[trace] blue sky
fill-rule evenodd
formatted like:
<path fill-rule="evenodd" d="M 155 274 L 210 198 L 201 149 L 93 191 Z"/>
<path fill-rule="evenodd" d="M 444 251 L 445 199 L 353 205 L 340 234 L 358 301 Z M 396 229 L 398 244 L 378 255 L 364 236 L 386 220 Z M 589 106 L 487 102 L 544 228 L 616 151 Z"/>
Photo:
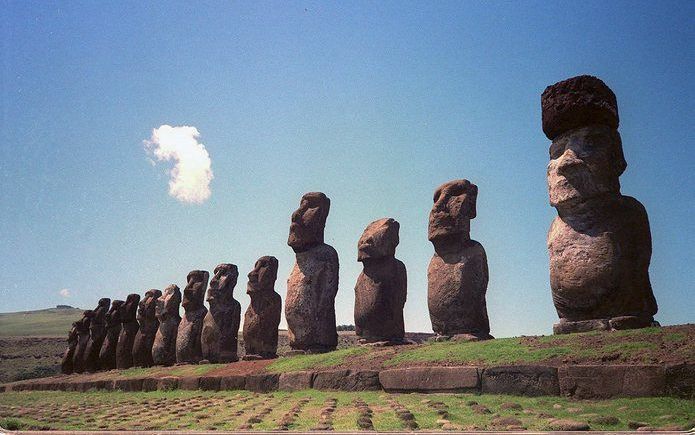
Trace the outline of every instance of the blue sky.
<path fill-rule="evenodd" d="M 545 176 L 549 142 L 541 132 L 540 94 L 547 85 L 586 72 L 602 78 L 618 96 L 623 144 L 629 167 L 621 178 L 622 192 L 643 202 L 649 214 L 653 240 L 651 279 L 660 310 L 656 317 L 664 324 L 693 322 L 695 211 L 692 78 L 695 2 L 202 2 L 50 2 L 1 0 L 0 139 L 0 259 L 0 312 L 43 308 L 61 303 L 90 308 L 103 296 L 118 298 L 175 283 L 183 287 L 189 269 L 213 270 L 219 262 L 237 263 L 241 274 L 235 295 L 246 309 L 245 277 L 259 256 L 274 255 L 281 262 L 276 289 L 283 297 L 295 256 L 286 243 L 291 214 L 304 191 L 323 191 L 332 199 L 325 240 L 337 249 L 341 261 L 340 287 L 336 303 L 338 323 L 352 323 L 355 281 L 362 267 L 356 260 L 356 243 L 368 222 L 390 216 L 401 222 L 398 257 L 407 265 L 409 284 L 405 314 L 407 330 L 430 331 L 426 300 L 426 269 L 433 250 L 427 239 L 427 219 L 434 189 L 445 181 L 465 177 L 479 186 L 478 216 L 472 223 L 472 234 L 487 250 L 491 278 L 487 296 L 492 335 L 548 334 L 557 318 L 550 295 L 545 234 L 556 213 L 548 204 Z M 196 126 L 211 161 L 210 197 L 199 204 L 183 203 L 167 193 L 172 161 L 152 163 L 143 143 L 162 124 Z"/>

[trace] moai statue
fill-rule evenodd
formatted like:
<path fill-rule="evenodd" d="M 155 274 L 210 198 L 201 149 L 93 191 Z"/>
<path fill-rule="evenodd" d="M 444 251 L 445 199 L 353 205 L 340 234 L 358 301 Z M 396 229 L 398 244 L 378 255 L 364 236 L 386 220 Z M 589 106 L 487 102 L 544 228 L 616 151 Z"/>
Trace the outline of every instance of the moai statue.
<path fill-rule="evenodd" d="M 67 342 L 68 342 L 68 346 L 65 351 L 61 363 L 61 373 L 66 374 L 73 374 L 73 359 L 75 351 L 77 346 L 78 340 L 78 334 L 77 329 L 78 322 L 73 322 L 71 330 L 69 332 Z"/>
<path fill-rule="evenodd" d="M 233 290 L 237 283 L 239 273 L 236 265 L 226 263 L 217 265 L 207 291 L 207 300 L 210 308 L 205 317 L 203 323 L 201 339 L 203 358 L 213 363 L 225 363 L 238 361 L 238 336 L 241 314 L 241 304 L 233 298 Z"/>
<path fill-rule="evenodd" d="M 150 367 L 154 364 L 152 356 L 152 348 L 156 333 L 159 327 L 159 321 L 155 314 L 157 300 L 161 297 L 162 293 L 159 289 L 150 289 L 145 293 L 145 297 L 139 302 L 137 314 L 137 319 L 139 323 L 139 329 L 135 337 L 133 347 L 133 365 L 136 367 Z"/>
<path fill-rule="evenodd" d="M 278 260 L 272 256 L 263 256 L 256 261 L 254 268 L 248 275 L 247 293 L 250 297 L 251 301 L 245 313 L 243 335 L 244 339 L 245 359 L 268 359 L 277 357 L 278 331 L 281 316 L 282 306 L 281 296 L 275 292 L 274 287 L 277 276 L 278 266 Z"/>
<path fill-rule="evenodd" d="M 137 319 L 137 311 L 140 299 L 139 294 L 130 294 L 119 311 L 119 316 L 121 320 L 122 327 L 118 341 L 116 356 L 116 368 L 121 369 L 131 368 L 133 364 L 133 358 L 132 353 L 135 337 L 139 329 L 139 325 Z"/>
<path fill-rule="evenodd" d="M 73 356 L 73 371 L 76 373 L 83 373 L 85 369 L 85 356 L 90 336 L 90 330 L 89 330 L 91 321 L 94 316 L 94 311 L 90 310 L 83 311 L 83 318 L 77 322 L 77 330 L 78 340 L 74 355 Z"/>
<path fill-rule="evenodd" d="M 356 333 L 362 343 L 383 342 L 390 344 L 403 344 L 405 334 L 403 312 L 407 294 L 407 277 L 405 265 L 395 258 L 395 249 L 399 242 L 399 223 L 391 218 L 385 218 L 373 222 L 368 225 L 358 242 L 358 261 L 363 263 L 363 272 L 359 275 L 355 288 L 355 301 L 354 314 Z"/>
<path fill-rule="evenodd" d="M 290 347 L 294 350 L 299 350 L 312 353 L 332 351 L 337 347 L 337 337 L 334 301 L 338 290 L 338 276 L 339 266 L 337 253 L 334 248 L 324 243 L 324 229 L 330 206 L 330 200 L 324 193 L 312 192 L 304 195 L 301 200 L 300 207 L 292 215 L 288 244 L 296 254 L 296 263 L 288 279 L 285 309 Z"/>
<path fill-rule="evenodd" d="M 651 256 L 651 236 L 646 210 L 640 202 L 631 197 L 621 195 L 619 177 L 627 167 L 618 130 L 619 119 L 615 94 L 598 78 L 585 75 L 559 82 L 546 88 L 541 97 L 543 131 L 551 141 L 547 175 L 550 203 L 559 212 L 549 230 L 547 242 L 550 260 L 550 280 L 554 305 L 561 320 L 552 327 L 556 334 L 596 330 L 629 329 L 656 325 L 653 319 L 658 307 L 651 288 L 648 270 Z"/>
<path fill-rule="evenodd" d="M 152 348 L 152 352 L 153 364 L 158 365 L 168 366 L 176 364 L 176 338 L 180 321 L 179 308 L 181 301 L 181 293 L 179 287 L 174 284 L 170 284 L 164 291 L 163 295 L 156 300 L 156 309 L 155 314 L 159 322 L 159 327 L 156 334 Z"/>
<path fill-rule="evenodd" d="M 429 217 L 428 238 L 434 246 L 435 251 L 428 268 L 428 305 L 433 331 L 441 337 L 468 340 L 478 340 L 491 339 L 486 303 L 486 294 L 489 276 L 485 250 L 480 243 L 470 238 L 470 220 L 476 217 L 477 186 L 465 179 L 449 181 L 437 188 L 434 194 L 434 203 Z"/>
<path fill-rule="evenodd" d="M 107 333 L 106 328 L 106 316 L 112 301 L 108 298 L 101 298 L 97 306 L 94 311 L 94 316 L 91 320 L 90 325 L 90 337 L 85 352 L 85 358 L 84 367 L 86 372 L 96 372 L 99 368 L 99 354 Z"/>
<path fill-rule="evenodd" d="M 118 340 L 121 330 L 121 325 L 120 312 L 125 302 L 121 300 L 113 300 L 111 306 L 105 317 L 106 337 L 99 352 L 99 362 L 98 366 L 100 370 L 111 370 L 116 368 L 116 355 Z"/>
<path fill-rule="evenodd" d="M 201 336 L 204 319 L 208 311 L 204 304 L 204 299 L 207 287 L 209 276 L 208 271 L 194 270 L 189 273 L 187 277 L 187 286 L 184 288 L 182 305 L 184 309 L 184 315 L 179 325 L 177 334 L 176 345 L 176 361 L 181 364 L 186 363 L 198 363 L 203 359 L 201 341 Z"/>

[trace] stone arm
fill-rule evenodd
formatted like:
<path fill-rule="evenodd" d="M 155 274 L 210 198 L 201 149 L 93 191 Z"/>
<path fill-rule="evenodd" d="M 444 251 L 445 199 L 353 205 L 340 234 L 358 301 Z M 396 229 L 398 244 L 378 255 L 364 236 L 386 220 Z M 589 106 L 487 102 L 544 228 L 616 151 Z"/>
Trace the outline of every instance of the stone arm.
<path fill-rule="evenodd" d="M 403 308 L 406 302 L 407 298 L 407 273 L 405 265 L 401 261 L 396 259 L 397 271 L 396 270 L 397 286 L 398 292 L 396 292 L 396 296 L 394 301 L 398 307 Z"/>
<path fill-rule="evenodd" d="M 626 206 L 624 223 L 624 227 L 629 229 L 630 235 L 626 239 L 630 246 L 625 247 L 624 251 L 627 255 L 626 260 L 630 266 L 621 269 L 638 276 L 627 276 L 623 278 L 623 282 L 634 283 L 634 288 L 628 289 L 642 302 L 642 306 L 634 308 L 643 311 L 639 314 L 654 315 L 658 309 L 652 290 L 648 270 L 652 252 L 652 244 L 650 228 L 646 210 L 640 202 L 632 197 L 624 196 Z"/>
<path fill-rule="evenodd" d="M 241 317 L 241 306 L 239 302 L 235 300 L 233 300 L 233 306 L 232 308 L 233 314 L 231 317 L 232 324 L 231 326 L 232 330 L 236 332 L 237 336 L 240 327 Z"/>
<path fill-rule="evenodd" d="M 338 272 L 339 268 L 337 254 L 334 253 L 334 259 L 325 259 L 329 261 L 323 261 L 321 270 L 320 270 L 317 284 L 315 288 L 319 289 L 319 307 L 325 307 L 333 304 L 337 293 L 338 285 Z M 328 289 L 328 291 L 320 291 L 320 289 Z M 330 288 L 333 287 L 330 283 L 335 283 L 334 288 Z"/>

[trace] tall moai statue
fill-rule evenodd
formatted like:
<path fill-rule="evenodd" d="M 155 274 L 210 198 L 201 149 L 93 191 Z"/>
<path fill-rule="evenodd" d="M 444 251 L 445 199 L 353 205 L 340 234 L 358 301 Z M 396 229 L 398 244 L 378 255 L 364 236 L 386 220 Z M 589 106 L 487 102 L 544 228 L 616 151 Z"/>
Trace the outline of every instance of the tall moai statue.
<path fill-rule="evenodd" d="M 467 340 L 482 340 L 491 338 L 486 302 L 486 294 L 489 277 L 486 253 L 482 245 L 478 242 L 470 238 L 470 220 L 476 217 L 477 186 L 464 179 L 449 181 L 438 187 L 434 194 L 434 203 L 429 217 L 428 238 L 434 246 L 435 251 L 428 268 L 428 306 L 433 329 L 439 336 Z"/>
<path fill-rule="evenodd" d="M 116 354 L 118 341 L 122 326 L 120 316 L 121 309 L 125 302 L 121 300 L 113 300 L 110 308 L 105 317 L 106 337 L 99 352 L 99 362 L 98 366 L 100 370 L 111 370 L 116 368 Z"/>
<path fill-rule="evenodd" d="M 137 319 L 139 323 L 139 328 L 134 340 L 133 347 L 133 365 L 136 367 L 150 367 L 154 364 L 152 356 L 152 348 L 156 333 L 159 327 L 159 321 L 155 314 L 157 300 L 161 297 L 162 293 L 159 289 L 150 289 L 145 294 L 144 298 L 139 302 L 137 314 Z"/>
<path fill-rule="evenodd" d="M 182 305 L 184 309 L 184 315 L 179 325 L 177 334 L 176 345 L 176 359 L 177 363 L 197 363 L 203 359 L 201 341 L 201 336 L 204 319 L 208 311 L 204 304 L 204 300 L 209 278 L 209 272 L 200 270 L 194 270 L 189 273 L 187 277 L 187 286 L 184 288 Z"/>
<path fill-rule="evenodd" d="M 94 315 L 90 322 L 90 337 L 85 352 L 85 360 L 84 367 L 86 372 L 96 372 L 99 368 L 99 354 L 107 333 L 106 328 L 106 316 L 112 301 L 108 298 L 101 298 L 97 306 L 94 311 Z"/>
<path fill-rule="evenodd" d="M 156 309 L 155 314 L 159 322 L 159 326 L 153 343 L 152 352 L 153 364 L 158 365 L 168 366 L 176 364 L 176 340 L 179 324 L 181 320 L 179 313 L 179 309 L 181 302 L 181 293 L 179 287 L 174 284 L 170 284 L 164 291 L 163 295 L 156 300 Z"/>
<path fill-rule="evenodd" d="M 201 340 L 203 358 L 213 363 L 226 363 L 238 361 L 238 335 L 241 317 L 241 304 L 233 298 L 233 290 L 237 283 L 239 273 L 236 265 L 227 263 L 216 265 L 214 275 L 210 281 L 207 292 L 207 300 L 210 308 L 203 321 Z"/>
<path fill-rule="evenodd" d="M 61 374 L 73 374 L 73 360 L 78 341 L 78 322 L 73 322 L 70 330 L 68 334 L 68 338 L 67 340 L 68 346 L 65 351 L 61 363 Z"/>
<path fill-rule="evenodd" d="M 359 275 L 355 288 L 355 301 L 354 314 L 356 334 L 363 342 L 387 342 L 391 344 L 403 343 L 405 333 L 403 311 L 407 295 L 407 277 L 405 265 L 395 258 L 395 251 L 399 241 L 399 223 L 391 218 L 384 218 L 373 222 L 368 225 L 358 242 L 358 261 L 363 263 L 363 272 Z"/>
<path fill-rule="evenodd" d="M 133 364 L 133 358 L 132 353 L 135 337 L 139 329 L 139 325 L 137 319 L 137 311 L 141 297 L 137 294 L 129 294 L 125 302 L 121 307 L 119 311 L 119 315 L 122 326 L 118 342 L 116 353 L 116 368 L 121 369 L 131 368 Z"/>
<path fill-rule="evenodd" d="M 90 330 L 89 330 L 91 321 L 94 316 L 94 311 L 90 310 L 83 311 L 83 316 L 81 320 L 77 322 L 77 330 L 78 340 L 74 355 L 73 356 L 73 371 L 76 373 L 83 373 L 85 369 L 85 356 L 90 336 Z"/>
<path fill-rule="evenodd" d="M 281 297 L 274 289 L 278 268 L 278 260 L 272 256 L 263 256 L 256 261 L 254 268 L 248 275 L 247 293 L 250 297 L 251 301 L 245 313 L 243 335 L 244 339 L 245 359 L 268 359 L 277 357 L 278 329 L 281 317 L 282 305 Z"/>
<path fill-rule="evenodd" d="M 336 323 L 334 302 L 338 289 L 338 276 L 339 266 L 337 253 L 333 247 L 324 243 L 324 229 L 330 206 L 330 199 L 322 192 L 313 192 L 303 195 L 300 206 L 292 215 L 288 244 L 296 254 L 296 263 L 288 279 L 285 309 L 290 347 L 295 350 L 301 350 L 307 352 L 324 352 L 334 350 L 337 345 Z"/>
<path fill-rule="evenodd" d="M 554 305 L 561 320 L 552 327 L 555 334 L 599 330 L 640 328 L 655 325 L 653 318 L 658 308 L 652 291 L 648 271 L 651 255 L 651 236 L 646 210 L 640 202 L 631 197 L 621 195 L 619 177 L 627 167 L 623 153 L 621 139 L 617 130 L 619 122 L 616 96 L 599 78 L 585 75 L 564 80 L 546 88 L 541 97 L 543 131 L 551 141 L 547 174 L 550 204 L 557 209 L 558 215 L 551 225 L 547 239 L 550 261 L 550 280 Z"/>

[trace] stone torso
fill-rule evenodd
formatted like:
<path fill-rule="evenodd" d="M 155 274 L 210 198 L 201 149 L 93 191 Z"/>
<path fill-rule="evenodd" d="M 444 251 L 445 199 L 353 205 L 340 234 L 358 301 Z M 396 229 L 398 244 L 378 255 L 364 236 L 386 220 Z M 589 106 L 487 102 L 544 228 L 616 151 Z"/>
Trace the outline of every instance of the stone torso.
<path fill-rule="evenodd" d="M 233 300 L 229 306 L 220 307 L 212 306 L 204 318 L 202 329 L 201 342 L 203 357 L 211 362 L 232 362 L 238 360 L 238 333 L 240 324 L 241 306 L 238 301 Z"/>
<path fill-rule="evenodd" d="M 154 363 L 152 356 L 152 349 L 156 334 L 159 327 L 159 321 L 153 316 L 142 319 L 138 332 L 135 337 L 133 347 L 133 365 L 140 367 L 151 367 Z"/>
<path fill-rule="evenodd" d="M 116 368 L 122 369 L 123 368 L 130 368 L 133 364 L 133 357 L 132 353 L 135 337 L 139 329 L 139 325 L 136 319 L 135 320 L 122 323 L 122 328 L 119 335 L 116 353 Z"/>
<path fill-rule="evenodd" d="M 117 345 L 121 329 L 121 322 L 117 322 L 107 327 L 106 332 L 106 337 L 99 353 L 99 368 L 103 370 L 108 370 L 116 368 L 116 355 Z"/>
<path fill-rule="evenodd" d="M 337 346 L 337 336 L 334 303 L 338 288 L 338 257 L 336 252 L 330 245 L 320 244 L 308 250 L 296 254 L 296 263 L 288 279 L 287 293 L 285 307 L 290 345 L 293 349 L 312 350 L 331 350 Z"/>
<path fill-rule="evenodd" d="M 405 265 L 400 261 L 394 258 L 389 258 L 385 262 L 374 265 L 365 264 L 363 272 L 359 276 L 355 288 L 355 319 L 356 335 L 369 341 L 394 340 L 404 339 L 403 307 L 406 301 L 407 286 Z"/>
<path fill-rule="evenodd" d="M 201 339 L 200 339 L 202 331 L 204 319 L 208 310 L 204 306 L 199 309 L 194 311 L 186 312 L 182 318 L 178 328 L 176 343 L 176 357 L 177 363 L 196 363 L 203 359 L 202 350 Z"/>
<path fill-rule="evenodd" d="M 159 327 L 156 333 L 152 348 L 152 357 L 154 365 L 172 365 L 176 363 L 176 340 L 179 324 L 182 319 L 178 316 L 169 316 L 160 319 Z"/>
<path fill-rule="evenodd" d="M 244 328 L 243 332 L 245 353 L 248 355 L 259 355 L 263 357 L 271 357 L 275 356 L 277 352 L 278 334 L 278 328 L 281 316 L 282 305 L 281 296 L 274 291 L 269 291 L 251 295 L 251 302 L 245 313 L 244 322 Z"/>
<path fill-rule="evenodd" d="M 656 303 L 653 297 L 647 271 L 651 252 L 651 241 L 646 213 L 640 203 L 633 198 L 619 196 L 613 200 L 593 208 L 592 213 L 559 217 L 553 221 L 548 236 L 548 246 L 550 258 L 550 279 L 554 303 L 560 318 L 575 321 L 626 315 L 651 316 L 656 313 Z"/>
<path fill-rule="evenodd" d="M 459 252 L 442 256 L 435 253 L 431 260 L 428 270 L 428 303 L 430 315 L 434 331 L 441 335 L 470 334 L 489 334 L 489 322 L 487 313 L 485 296 L 488 282 L 488 271 L 486 255 L 481 244 L 473 240 L 465 241 L 463 248 Z"/>

